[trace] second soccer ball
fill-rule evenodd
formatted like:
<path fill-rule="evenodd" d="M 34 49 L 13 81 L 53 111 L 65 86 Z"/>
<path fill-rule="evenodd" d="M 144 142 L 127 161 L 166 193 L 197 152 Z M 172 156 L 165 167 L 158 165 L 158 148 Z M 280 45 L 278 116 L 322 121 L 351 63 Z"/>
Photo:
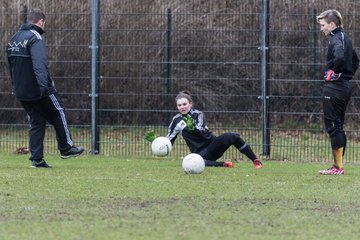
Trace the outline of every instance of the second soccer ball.
<path fill-rule="evenodd" d="M 205 167 L 205 163 L 204 160 L 199 154 L 191 153 L 184 157 L 184 158 L 182 162 L 182 167 L 185 173 L 190 174 L 200 174 L 204 171 Z"/>

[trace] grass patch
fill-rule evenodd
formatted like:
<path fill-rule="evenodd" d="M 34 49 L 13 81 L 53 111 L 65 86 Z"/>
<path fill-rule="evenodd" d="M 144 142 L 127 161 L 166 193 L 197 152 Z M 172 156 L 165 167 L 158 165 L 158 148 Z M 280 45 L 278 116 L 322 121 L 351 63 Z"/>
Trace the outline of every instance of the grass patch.
<path fill-rule="evenodd" d="M 355 165 L 346 165 L 344 176 L 318 176 L 317 171 L 329 165 L 311 163 L 265 162 L 265 169 L 255 170 L 250 162 L 235 163 L 233 169 L 217 168 L 207 168 L 202 175 L 187 175 L 182 172 L 180 159 L 167 158 L 120 158 L 97 156 L 86 156 L 75 159 L 62 160 L 57 156 L 51 156 L 47 158 L 48 163 L 53 165 L 53 169 L 31 169 L 26 157 L 9 154 L 1 154 L 0 180 L 0 239 L 7 239 L 316 239 L 337 238 L 333 233 L 335 227 L 342 231 L 338 238 L 349 239 L 358 238 L 360 231 L 360 205 L 357 200 L 360 193 L 360 168 Z"/>

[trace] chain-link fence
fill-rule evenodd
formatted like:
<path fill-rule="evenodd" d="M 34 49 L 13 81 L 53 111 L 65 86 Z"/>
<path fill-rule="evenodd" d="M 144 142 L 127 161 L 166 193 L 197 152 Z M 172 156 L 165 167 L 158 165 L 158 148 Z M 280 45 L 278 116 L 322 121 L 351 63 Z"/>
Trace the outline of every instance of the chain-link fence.
<path fill-rule="evenodd" d="M 216 134 L 228 131 L 239 132 L 259 155 L 263 150 L 263 133 L 261 57 L 263 0 L 227 1 L 212 0 L 162 1 L 120 0 L 116 1 L 101 1 L 99 15 L 99 43 L 97 95 L 97 126 L 100 154 L 111 155 L 149 156 L 149 144 L 144 142 L 143 135 L 147 130 L 154 130 L 161 135 L 166 135 L 169 122 L 176 111 L 174 98 L 178 92 L 185 89 L 190 90 L 194 98 L 195 107 L 205 112 L 209 128 Z M 331 159 L 330 145 L 322 124 L 321 87 L 327 40 L 320 32 L 314 16 L 327 9 L 337 9 L 343 14 L 345 31 L 352 37 L 354 47 L 359 53 L 360 3 L 356 1 L 308 1 L 270 0 L 269 4 L 268 55 L 268 109 L 269 123 L 266 127 L 270 135 L 270 157 L 277 160 L 326 161 Z M 48 49 L 50 69 L 65 106 L 72 134 L 76 144 L 91 148 L 91 55 L 92 1 L 87 0 L 60 2 L 40 0 L 36 1 L 11 1 L 5 0 L 1 11 L 1 42 L 4 47 L 10 37 L 24 21 L 29 8 L 38 7 L 43 9 L 47 15 L 45 39 Z M 6 58 L 3 50 L 0 61 L 1 90 L 0 95 L 0 115 L 1 151 L 11 152 L 20 146 L 27 145 L 27 126 L 25 113 L 12 94 Z M 359 161 L 359 132 L 357 126 L 359 118 L 359 96 L 357 87 L 360 76 L 358 72 L 353 81 L 355 87 L 353 97 L 349 105 L 346 128 L 348 137 L 347 159 L 351 162 Z M 55 135 L 49 126 L 45 145 L 48 153 L 56 153 Z M 183 141 L 178 139 L 171 156 L 181 156 L 188 152 Z M 236 151 L 229 151 L 224 158 L 242 158 Z"/>

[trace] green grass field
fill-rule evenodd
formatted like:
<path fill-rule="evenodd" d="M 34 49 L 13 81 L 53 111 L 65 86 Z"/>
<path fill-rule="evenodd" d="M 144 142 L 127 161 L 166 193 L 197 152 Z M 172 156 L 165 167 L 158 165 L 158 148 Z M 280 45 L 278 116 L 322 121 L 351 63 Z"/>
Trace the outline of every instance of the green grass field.
<path fill-rule="evenodd" d="M 1 154 L 0 180 L 0 239 L 172 239 L 340 239 L 358 239 L 360 235 L 360 166 L 346 165 L 344 176 L 321 176 L 316 173 L 330 164 L 264 161 L 265 168 L 256 171 L 250 162 L 235 163 L 233 168 L 206 168 L 202 175 L 187 175 L 182 172 L 180 159 L 156 158 L 143 159 L 94 156 L 85 156 L 74 159 L 62 160 L 56 155 L 47 156 L 48 163 L 53 165 L 53 169 L 32 169 L 27 155 Z"/>

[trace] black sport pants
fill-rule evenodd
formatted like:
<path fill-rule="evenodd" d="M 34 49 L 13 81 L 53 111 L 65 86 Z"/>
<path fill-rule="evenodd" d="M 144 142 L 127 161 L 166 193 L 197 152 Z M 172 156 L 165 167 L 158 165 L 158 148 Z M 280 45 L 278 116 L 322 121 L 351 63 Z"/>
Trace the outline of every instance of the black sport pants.
<path fill-rule="evenodd" d="M 30 155 L 30 160 L 38 160 L 43 159 L 44 141 L 46 126 L 46 122 L 48 122 L 54 126 L 56 133 L 56 137 L 58 144 L 58 149 L 61 151 L 65 151 L 71 148 L 73 145 L 72 139 L 68 128 L 63 106 L 57 94 L 52 94 L 49 96 L 38 100 L 32 101 L 20 101 L 23 107 L 27 113 L 29 118 L 30 128 L 30 140 L 29 140 L 31 156 Z"/>
<path fill-rule="evenodd" d="M 243 153 L 249 158 L 252 160 L 256 159 L 255 155 L 248 144 L 245 143 L 238 133 L 225 133 L 215 138 L 205 149 L 199 152 L 199 156 L 200 155 L 206 160 L 211 161 L 215 161 L 221 157 L 222 157 L 225 152 L 228 148 L 232 146 L 236 147 L 239 151 Z"/>
<path fill-rule="evenodd" d="M 351 85 L 350 83 L 342 85 L 336 85 L 335 88 L 332 84 L 334 83 L 326 83 L 323 89 L 323 102 L 324 122 L 326 130 L 329 135 L 332 149 L 337 149 L 342 147 L 346 148 L 346 136 L 343 127 L 345 118 L 345 114 L 347 106 L 351 96 Z"/>

